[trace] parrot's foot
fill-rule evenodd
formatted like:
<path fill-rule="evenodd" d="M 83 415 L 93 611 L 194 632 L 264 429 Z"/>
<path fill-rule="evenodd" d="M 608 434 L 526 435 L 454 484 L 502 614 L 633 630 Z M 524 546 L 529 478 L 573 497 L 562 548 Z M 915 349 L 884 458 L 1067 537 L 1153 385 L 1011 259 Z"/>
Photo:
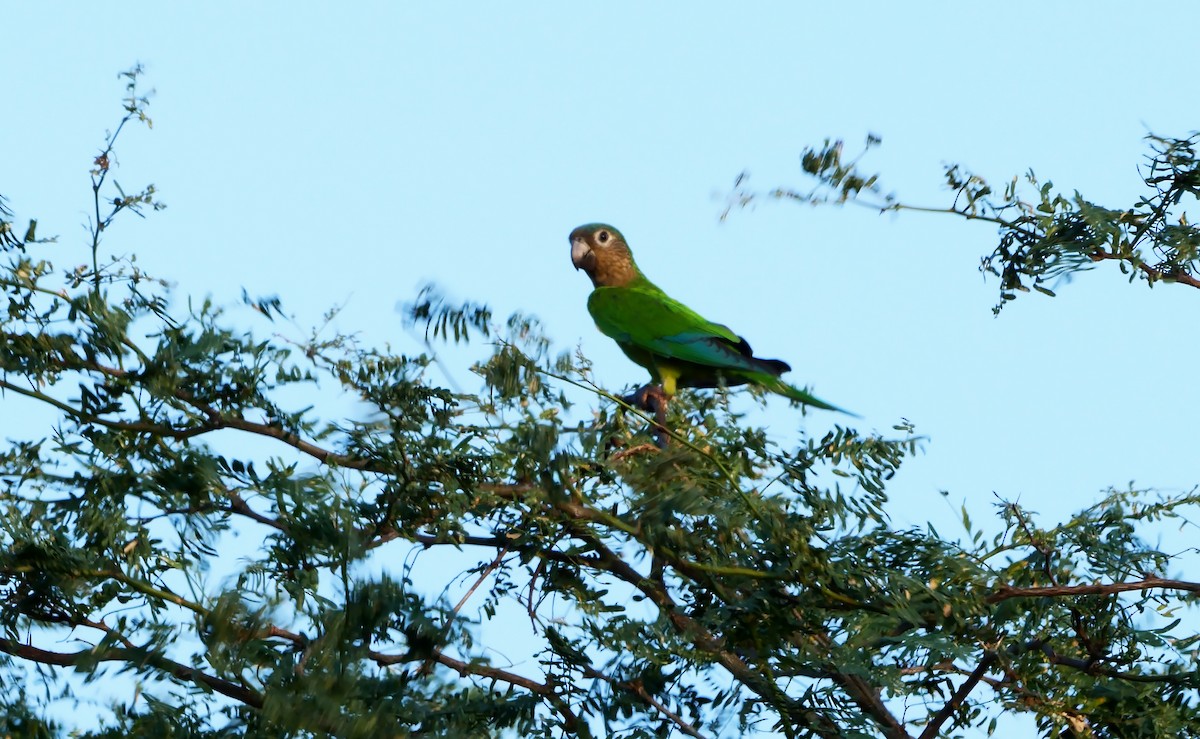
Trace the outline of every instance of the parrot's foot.
<path fill-rule="evenodd" d="M 669 397 L 661 387 L 661 386 L 649 383 L 623 399 L 635 407 L 654 413 L 655 423 L 654 435 L 657 445 L 661 448 L 665 448 L 669 440 L 669 433 L 666 426 L 666 412 L 669 401 Z"/>

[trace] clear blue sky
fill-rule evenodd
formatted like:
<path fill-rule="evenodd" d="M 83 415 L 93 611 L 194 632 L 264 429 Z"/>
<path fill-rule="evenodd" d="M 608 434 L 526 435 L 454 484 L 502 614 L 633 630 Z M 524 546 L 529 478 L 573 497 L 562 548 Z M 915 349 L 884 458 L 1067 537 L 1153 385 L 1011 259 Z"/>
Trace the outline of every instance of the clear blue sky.
<path fill-rule="evenodd" d="M 941 205 L 940 164 L 958 161 L 999 183 L 1028 169 L 1114 208 L 1133 204 L 1147 130 L 1175 136 L 1200 128 L 1200 87 L 1191 32 L 1200 25 L 1200 6 L 1190 3 L 796 3 L 512 4 L 7 3 L 0 56 L 7 112 L 0 130 L 0 189 L 20 218 L 38 217 L 42 234 L 59 233 L 53 259 L 83 263 L 89 167 L 104 131 L 119 118 L 120 70 L 144 62 L 155 128 L 127 132 L 115 177 L 128 189 L 153 181 L 169 209 L 142 222 L 124 221 L 105 242 L 190 294 L 233 303 L 241 292 L 278 295 L 305 326 L 335 303 L 349 302 L 338 324 L 370 341 L 411 348 L 394 307 L 430 279 L 456 295 L 539 316 L 562 348 L 580 344 L 611 388 L 643 381 L 642 373 L 595 330 L 584 308 L 589 282 L 570 266 L 566 234 L 579 223 L 606 220 L 625 232 L 643 269 L 674 296 L 745 335 L 762 355 L 789 360 L 794 381 L 863 415 L 863 427 L 885 429 L 904 416 L 931 442 L 894 480 L 892 513 L 899 525 L 935 520 L 945 534 L 962 502 L 984 520 L 997 493 L 1055 517 L 1085 506 L 1110 484 L 1189 488 L 1198 481 L 1194 441 L 1197 292 L 1181 286 L 1130 287 L 1113 268 L 1085 274 L 1050 298 L 1026 296 L 992 318 L 997 289 L 975 269 L 993 243 L 990 228 L 945 219 L 765 203 L 718 223 L 725 196 L 743 169 L 759 188 L 799 184 L 797 154 L 828 136 L 856 144 L 873 131 L 884 143 L 868 161 L 907 200 Z M 779 401 L 764 416 L 774 429 L 818 432 L 839 419 L 818 412 L 803 418 Z"/>

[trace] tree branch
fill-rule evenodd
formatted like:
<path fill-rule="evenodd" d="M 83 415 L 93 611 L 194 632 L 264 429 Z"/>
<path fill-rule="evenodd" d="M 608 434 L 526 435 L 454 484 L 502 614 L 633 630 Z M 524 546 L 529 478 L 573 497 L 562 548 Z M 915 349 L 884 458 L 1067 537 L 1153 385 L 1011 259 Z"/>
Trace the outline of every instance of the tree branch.
<path fill-rule="evenodd" d="M 1090 660 L 1061 656 L 1046 643 L 1040 648 L 1051 664 L 1075 669 L 1090 674 L 1101 674 L 1111 678 L 1133 682 L 1150 683 L 1160 683 L 1196 685 L 1198 681 L 1194 673 L 1175 675 L 1162 675 L 1135 673 L 1117 670 L 1099 665 Z"/>
<path fill-rule="evenodd" d="M 985 603 L 992 604 L 1017 598 L 1054 597 L 1089 595 L 1109 595 L 1123 592 L 1156 589 L 1179 590 L 1196 593 L 1200 593 L 1200 583 L 1154 577 L 1137 581 L 1119 582 L 1105 584 L 1101 583 L 1082 585 L 1061 585 L 1042 587 L 1016 587 L 1004 585 L 998 587 L 995 593 L 985 598 Z"/>
<path fill-rule="evenodd" d="M 690 723 L 674 712 L 646 690 L 644 685 L 640 680 L 634 681 L 621 681 L 600 672 L 590 667 L 584 667 L 584 675 L 589 678 L 601 680 L 610 684 L 619 689 L 632 693 L 645 703 L 654 708 L 674 723 L 685 735 L 700 739 L 704 739 L 704 735 Z"/>
<path fill-rule="evenodd" d="M 433 649 L 429 655 L 418 655 L 410 652 L 399 655 L 390 655 L 375 651 L 369 652 L 370 658 L 382 667 L 413 662 L 432 660 L 455 671 L 462 677 L 471 676 L 481 677 L 523 688 L 549 701 L 563 716 L 568 730 L 574 729 L 579 723 L 579 718 L 558 694 L 553 685 L 541 682 L 498 668 L 487 665 L 463 661 L 452 657 L 439 650 Z"/>
<path fill-rule="evenodd" d="M 952 696 L 927 725 L 920 735 L 918 739 L 937 739 L 942 726 L 963 704 L 968 696 L 977 686 L 997 659 L 996 652 L 989 652 L 983 658 L 975 669 L 959 687 Z"/>
<path fill-rule="evenodd" d="M 1173 282 L 1190 286 L 1196 288 L 1200 288 L 1200 279 L 1186 272 L 1181 271 L 1173 273 L 1168 273 L 1154 267 L 1140 260 L 1136 262 L 1128 257 L 1108 252 L 1098 252 L 1090 256 L 1092 261 L 1097 262 L 1107 260 L 1116 260 L 1134 265 L 1143 271 L 1152 281 L 1159 280 L 1166 282 Z"/>
<path fill-rule="evenodd" d="M 723 641 L 694 619 L 681 612 L 668 591 L 653 580 L 643 576 L 610 549 L 592 532 L 582 530 L 576 533 L 587 542 L 597 555 L 597 565 L 642 592 L 660 611 L 678 632 L 685 637 L 697 648 L 710 655 L 736 679 L 748 689 L 777 706 L 783 719 L 804 727 L 821 736 L 833 739 L 842 735 L 840 728 L 826 717 L 805 707 L 780 689 L 777 685 L 755 672 L 740 656 L 724 647 Z M 590 520 L 585 513 L 592 510 L 571 501 L 557 501 L 556 506 L 574 520 Z"/>
<path fill-rule="evenodd" d="M 114 648 L 101 651 L 87 650 L 71 653 L 52 652 L 0 637 L 0 650 L 11 655 L 43 664 L 64 667 L 70 667 L 97 662 L 123 662 L 133 666 L 148 665 L 167 673 L 180 680 L 201 684 L 219 693 L 253 708 L 262 708 L 264 699 L 258 692 L 150 652 L 138 649 Z"/>

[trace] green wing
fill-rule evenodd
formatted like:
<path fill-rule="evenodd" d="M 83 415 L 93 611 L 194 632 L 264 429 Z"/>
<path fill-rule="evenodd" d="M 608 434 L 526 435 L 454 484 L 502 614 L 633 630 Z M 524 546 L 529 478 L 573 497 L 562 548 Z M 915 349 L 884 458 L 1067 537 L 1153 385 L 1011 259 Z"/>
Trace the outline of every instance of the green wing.
<path fill-rule="evenodd" d="M 661 378 L 668 393 L 673 394 L 676 379 L 682 376 L 687 385 L 710 387 L 720 371 L 735 384 L 751 382 L 803 404 L 854 415 L 780 379 L 779 375 L 790 368 L 783 361 L 755 358 L 744 340 L 727 327 L 707 320 L 684 305 L 672 299 L 652 284 L 621 287 L 602 287 L 594 290 L 588 300 L 588 309 L 599 329 L 617 342 L 631 359 L 649 369 L 656 380 Z M 704 368 L 712 368 L 711 376 Z M 667 371 L 673 364 L 675 372 Z"/>
<path fill-rule="evenodd" d="M 658 356 L 712 367 L 717 369 L 760 372 L 764 369 L 759 361 L 742 353 L 743 340 L 727 327 L 707 320 L 653 286 L 631 286 L 627 287 L 602 287 L 594 290 L 588 300 L 588 308 L 599 329 L 606 335 L 622 344 L 628 344 Z"/>

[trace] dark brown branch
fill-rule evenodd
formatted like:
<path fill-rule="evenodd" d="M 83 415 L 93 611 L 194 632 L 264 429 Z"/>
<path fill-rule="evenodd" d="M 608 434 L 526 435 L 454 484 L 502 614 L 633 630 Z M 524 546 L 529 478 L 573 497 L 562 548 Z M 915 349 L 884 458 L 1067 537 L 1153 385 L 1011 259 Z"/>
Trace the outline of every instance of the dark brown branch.
<path fill-rule="evenodd" d="M 71 653 L 52 652 L 0 637 L 0 651 L 24 659 L 52 666 L 70 667 L 93 662 L 122 662 L 135 666 L 148 665 L 167 673 L 182 681 L 201 684 L 221 694 L 253 708 L 262 708 L 263 697 L 257 692 L 194 668 L 142 650 L 125 648 L 112 648 L 102 651 L 87 650 Z"/>
<path fill-rule="evenodd" d="M 1058 654 L 1048 645 L 1043 645 L 1041 649 L 1051 664 L 1072 668 L 1090 674 L 1099 674 L 1116 679 L 1132 682 L 1151 683 L 1163 683 L 1195 685 L 1197 681 L 1193 675 L 1159 675 L 1129 672 L 1117 670 L 1099 665 L 1092 660 L 1067 657 Z"/>
<path fill-rule="evenodd" d="M 450 657 L 435 649 L 432 655 L 433 660 L 457 671 L 463 676 L 474 675 L 508 683 L 525 689 L 538 695 L 545 696 L 553 692 L 551 686 L 526 677 L 487 665 L 469 663 Z M 371 651 L 370 656 L 373 661 L 382 666 L 388 666 L 424 660 L 425 656 L 420 656 L 409 653 L 394 655 Z"/>
<path fill-rule="evenodd" d="M 628 681 L 621 681 L 600 672 L 590 667 L 584 667 L 584 675 L 589 678 L 605 681 L 617 688 L 631 693 L 648 705 L 656 709 L 670 720 L 686 735 L 700 739 L 704 739 L 704 735 L 690 723 L 670 709 L 646 690 L 644 685 L 640 680 Z"/>
<path fill-rule="evenodd" d="M 879 687 L 869 684 L 862 676 L 844 674 L 839 672 L 830 672 L 830 678 L 841 686 L 860 708 L 880 724 L 885 736 L 891 739 L 911 739 L 911 736 L 900 721 L 891 713 L 881 699 Z"/>
<path fill-rule="evenodd" d="M 199 400 L 188 390 L 179 388 L 172 393 L 173 398 L 189 405 L 204 417 L 204 421 L 195 426 L 180 427 L 144 421 L 120 421 L 89 414 L 67 403 L 35 390 L 23 388 L 0 378 L 0 389 L 7 389 L 34 400 L 46 403 L 82 422 L 95 424 L 113 430 L 147 434 L 179 440 L 186 440 L 224 429 L 232 429 L 278 440 L 322 463 L 348 469 L 385 474 L 392 472 L 390 468 L 377 464 L 374 460 L 341 454 L 319 446 L 278 426 L 223 414 L 210 404 Z M 92 372 L 112 378 L 128 380 L 137 373 L 105 365 L 77 355 L 70 355 L 71 362 L 59 360 L 52 362 L 63 371 Z M 529 483 L 489 483 L 478 486 L 480 491 L 511 500 L 539 488 Z M 235 511 L 278 529 L 278 523 L 265 518 L 260 519 L 244 503 L 239 507 L 235 504 Z"/>
<path fill-rule="evenodd" d="M 1200 289 L 1200 279 L 1186 272 L 1181 271 L 1173 273 L 1168 273 L 1154 267 L 1142 261 L 1135 261 L 1128 257 L 1103 251 L 1092 254 L 1090 258 L 1095 262 L 1107 260 L 1116 260 L 1133 264 L 1143 271 L 1152 281 L 1159 280 L 1166 282 L 1174 282 Z"/>
<path fill-rule="evenodd" d="M 251 519 L 259 523 L 278 530 L 284 533 L 290 533 L 289 528 L 286 524 L 279 520 L 259 513 L 253 510 L 245 500 L 238 493 L 229 492 L 227 495 L 230 501 L 230 505 L 229 510 L 235 513 Z"/>
<path fill-rule="evenodd" d="M 778 701 L 781 697 L 776 690 L 771 690 L 743 659 L 721 646 L 721 640 L 692 619 L 679 612 L 661 580 L 645 578 L 603 544 L 593 532 L 580 528 L 574 531 L 596 554 L 590 556 L 570 554 L 539 548 L 534 552 L 537 557 L 609 572 L 638 589 L 663 611 L 681 633 L 688 635 L 696 646 L 718 657 L 718 661 L 745 685 L 761 695 Z M 888 737 L 909 737 L 903 725 L 888 712 L 877 692 L 863 680 L 841 675 L 831 675 L 826 672 L 822 676 L 835 678 L 883 726 Z M 404 537 L 428 545 L 463 544 L 518 551 L 522 550 L 505 537 L 468 536 L 451 540 L 427 535 L 417 534 Z M 589 508 L 577 502 L 561 501 L 555 505 L 573 520 L 606 523 L 605 519 Z M 708 580 L 704 574 L 684 561 L 669 556 L 667 563 L 694 579 Z M 661 711 L 667 710 L 639 695 L 641 699 Z M 836 735 L 830 726 L 828 736 Z M 621 686 L 633 691 L 633 686 Z"/>
<path fill-rule="evenodd" d="M 720 664 L 747 687 L 762 696 L 794 707 L 792 718 L 797 710 L 805 713 L 800 722 L 818 733 L 824 733 L 824 728 L 836 732 L 836 728 L 813 725 L 814 717 L 781 692 L 772 681 L 757 674 L 745 661 L 723 646 L 719 638 L 679 612 L 660 580 L 645 578 L 605 546 L 589 532 L 581 532 L 593 550 L 599 554 L 597 565 L 637 588 L 661 609 L 680 632 L 690 637 L 696 646 L 716 656 Z M 861 678 L 830 671 L 826 675 L 839 684 L 884 729 L 885 735 L 894 739 L 907 739 L 910 735 L 885 706 L 876 689 Z M 685 576 L 712 589 L 725 600 L 732 600 L 731 596 L 706 572 L 694 564 L 680 559 L 667 550 L 660 548 L 654 554 Z M 605 524 L 609 521 L 587 506 L 569 501 L 560 501 L 555 505 L 574 520 L 593 521 Z M 820 724 L 823 720 L 816 716 L 815 721 Z"/>
<path fill-rule="evenodd" d="M 813 670 L 813 676 L 831 680 L 845 691 L 848 696 L 868 715 L 876 721 L 889 739 L 912 739 L 910 735 L 904 726 L 891 712 L 883 702 L 880 696 L 880 690 L 860 676 L 847 674 L 839 671 L 834 663 L 820 665 L 820 670 Z M 826 634 L 817 634 L 807 637 L 826 653 L 833 649 L 833 642 Z"/>
<path fill-rule="evenodd" d="M 575 533 L 585 540 L 597 556 L 596 566 L 610 573 L 639 590 L 654 604 L 680 634 L 686 637 L 697 648 L 710 655 L 738 681 L 759 696 L 778 704 L 782 719 L 805 727 L 816 734 L 833 739 L 841 736 L 840 728 L 824 717 L 804 707 L 785 693 L 775 684 L 756 673 L 740 656 L 724 647 L 722 640 L 693 619 L 680 611 L 669 592 L 650 578 L 643 576 L 605 545 L 596 535 L 585 528 L 581 528 Z M 597 512 L 573 501 L 559 501 L 554 505 L 574 520 L 608 522 Z"/>
<path fill-rule="evenodd" d="M 997 655 L 993 652 L 989 652 L 983 658 L 975 669 L 959 687 L 947 702 L 926 726 L 918 739 L 936 739 L 940 734 L 941 727 L 963 704 L 968 696 L 977 686 L 997 659 Z"/>
<path fill-rule="evenodd" d="M 498 668 L 487 665 L 468 662 L 456 659 L 438 650 L 434 650 L 428 655 L 414 655 L 412 652 L 398 655 L 386 654 L 374 651 L 369 653 L 372 660 L 382 666 L 387 666 L 414 662 L 431 660 L 456 671 L 462 677 L 473 676 L 485 678 L 523 688 L 549 701 L 563 716 L 568 730 L 578 725 L 579 718 L 558 694 L 553 686 Z"/>
<path fill-rule="evenodd" d="M 235 429 L 278 440 L 323 463 L 349 469 L 374 472 L 388 472 L 386 468 L 369 459 L 356 458 L 336 453 L 318 446 L 278 426 L 250 421 L 240 418 L 224 416 L 214 411 L 215 415 L 210 418 L 203 428 L 206 432 L 223 429 Z M 202 404 L 196 407 L 204 408 Z"/>
<path fill-rule="evenodd" d="M 1152 577 L 1137 581 L 1107 583 L 1098 583 L 1083 585 L 1061 585 L 1041 587 L 1016 587 L 1004 585 L 1000 586 L 997 591 L 985 599 L 989 605 L 1016 598 L 1055 597 L 1091 595 L 1108 595 L 1124 592 L 1155 589 L 1178 590 L 1196 593 L 1200 593 L 1200 583 Z"/>

